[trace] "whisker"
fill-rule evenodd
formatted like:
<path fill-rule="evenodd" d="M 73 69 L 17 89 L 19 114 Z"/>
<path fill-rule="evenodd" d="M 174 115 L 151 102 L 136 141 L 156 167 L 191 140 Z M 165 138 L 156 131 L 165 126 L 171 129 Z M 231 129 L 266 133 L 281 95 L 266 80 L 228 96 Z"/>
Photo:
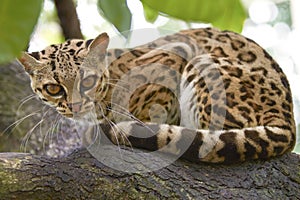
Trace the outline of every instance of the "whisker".
<path fill-rule="evenodd" d="M 110 85 L 114 86 L 112 87 L 117 87 L 121 89 L 123 90 L 121 91 L 126 90 L 124 91 L 129 92 L 129 89 L 124 86 L 118 85 L 120 84 L 116 84 L 109 82 L 105 82 L 105 84 Z"/>
<path fill-rule="evenodd" d="M 22 106 L 27 102 L 35 98 L 36 96 L 37 95 L 34 94 L 30 95 L 26 97 L 21 100 L 16 112 L 17 113 L 19 113 Z"/>
<path fill-rule="evenodd" d="M 46 149 L 46 143 L 48 137 L 49 139 L 49 144 L 52 144 L 53 142 L 53 138 L 54 132 L 59 123 L 59 121 L 62 117 L 58 114 L 57 114 L 54 120 L 51 124 L 49 128 L 44 137 L 43 145 L 43 149 Z"/>
<path fill-rule="evenodd" d="M 128 139 L 126 135 L 126 132 L 118 127 L 118 125 L 114 122 L 110 120 L 105 116 L 103 116 L 104 118 L 109 124 L 112 128 L 115 134 L 118 130 L 119 129 L 120 134 L 122 137 L 123 143 L 126 144 L 126 141 L 128 143 L 131 148 L 132 148 L 131 142 Z M 118 138 L 116 137 L 117 142 L 118 142 Z M 102 108 L 100 105 L 99 108 L 100 106 L 102 110 Z M 103 109 L 102 112 L 103 114 Z M 125 138 L 126 140 L 123 139 Z"/>
<path fill-rule="evenodd" d="M 152 129 L 147 126 L 144 122 L 137 118 L 129 112 L 123 107 L 115 103 L 110 102 L 112 103 L 110 104 L 114 104 L 112 105 L 116 106 L 121 109 L 121 113 L 120 111 L 113 110 L 112 108 L 105 108 L 108 110 L 115 113 L 129 118 L 135 121 L 136 121 L 145 128 L 149 130 L 151 133 L 155 134 Z"/>
<path fill-rule="evenodd" d="M 40 114 L 40 111 L 42 110 L 37 110 L 39 111 L 36 111 L 23 117 L 24 118 L 19 119 L 10 125 L 5 129 L 4 129 L 0 135 L 1 136 L 3 136 L 12 126 L 13 128 L 11 131 L 11 132 L 20 124 L 25 120 L 28 118 L 33 116 L 36 115 Z"/>
<path fill-rule="evenodd" d="M 42 116 L 39 122 L 32 128 L 27 132 L 22 141 L 20 148 L 21 151 L 25 151 L 26 153 L 26 147 L 29 140 L 31 136 L 34 132 L 35 129 L 39 127 L 39 132 L 42 137 L 43 135 L 42 131 L 43 132 L 42 128 L 43 122 L 47 120 L 45 117 L 47 114 L 51 109 L 50 107 L 49 109 L 49 107 L 45 105 L 41 110 Z M 48 109 L 45 111 L 43 110 Z"/>
<path fill-rule="evenodd" d="M 101 134 L 101 128 L 98 127 L 100 127 L 98 123 L 97 124 L 98 120 L 97 122 L 97 117 L 95 113 L 91 113 L 92 115 L 92 119 L 94 119 L 94 123 L 92 124 L 96 124 L 96 129 L 93 128 L 93 132 L 92 134 L 93 138 L 92 139 L 91 144 L 94 144 L 99 136 L 102 137 L 100 136 Z M 95 133 L 96 135 L 94 136 L 93 134 Z"/>
<path fill-rule="evenodd" d="M 29 140 L 34 130 L 43 123 L 45 119 L 41 119 L 35 126 L 28 131 L 22 140 L 20 147 L 20 151 L 22 152 L 26 152 L 26 147 Z"/>
<path fill-rule="evenodd" d="M 127 140 L 127 142 L 132 149 L 132 147 L 131 143 L 128 139 L 124 130 L 120 129 L 114 122 L 110 120 L 104 115 L 103 116 L 103 117 L 108 123 L 111 127 L 113 132 L 114 132 L 114 136 L 116 140 L 117 145 L 119 149 L 119 152 L 122 159 L 122 155 L 119 141 L 117 134 L 119 132 L 121 137 L 124 144 L 125 145 Z M 103 112 L 103 108 L 99 105 L 100 110 L 101 108 L 102 114 Z M 125 137 L 126 141 L 124 139 Z"/>
<path fill-rule="evenodd" d="M 116 83 L 121 82 L 121 83 L 128 84 L 128 82 L 124 80 L 120 79 L 115 79 L 109 78 L 108 81 L 115 81 Z"/>
<path fill-rule="evenodd" d="M 49 135 L 49 144 L 55 145 L 55 142 L 57 142 L 61 140 L 65 141 L 65 140 L 64 136 L 62 132 L 60 132 L 62 129 L 62 124 L 60 120 L 62 118 L 57 118 L 57 119 L 53 125 L 52 129 Z"/>

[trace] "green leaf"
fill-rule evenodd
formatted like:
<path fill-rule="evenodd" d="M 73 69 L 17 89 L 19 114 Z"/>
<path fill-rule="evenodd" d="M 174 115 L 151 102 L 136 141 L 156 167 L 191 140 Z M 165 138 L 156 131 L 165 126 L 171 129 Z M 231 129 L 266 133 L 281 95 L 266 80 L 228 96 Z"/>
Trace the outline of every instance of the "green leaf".
<path fill-rule="evenodd" d="M 38 19 L 41 9 L 43 1 L 41 0 L 1 0 L 0 3 L 0 50 L 0 63 L 6 63 L 12 60 L 19 55 L 22 50 L 25 50 L 28 43 L 30 39 L 30 36 Z"/>
<path fill-rule="evenodd" d="M 128 32 L 126 31 L 130 30 L 131 26 L 131 21 L 132 15 L 126 3 L 126 0 L 98 0 L 98 7 L 100 14 L 116 27 L 118 31 L 126 37 L 128 36 Z"/>
<path fill-rule="evenodd" d="M 146 5 L 148 4 L 143 4 L 144 14 L 146 20 L 151 23 L 155 22 L 159 14 L 160 13 L 156 10 L 154 10 L 148 6 Z"/>
<path fill-rule="evenodd" d="M 238 32 L 242 31 L 243 23 L 246 17 L 246 12 L 241 4 L 240 0 L 209 0 L 211 1 L 203 0 L 163 0 L 163 4 L 161 0 L 141 0 L 142 3 L 153 9 L 158 11 L 163 14 L 166 14 L 172 17 L 178 18 L 188 22 L 197 22 L 210 23 L 214 26 L 218 27 L 222 29 L 232 30 Z"/>

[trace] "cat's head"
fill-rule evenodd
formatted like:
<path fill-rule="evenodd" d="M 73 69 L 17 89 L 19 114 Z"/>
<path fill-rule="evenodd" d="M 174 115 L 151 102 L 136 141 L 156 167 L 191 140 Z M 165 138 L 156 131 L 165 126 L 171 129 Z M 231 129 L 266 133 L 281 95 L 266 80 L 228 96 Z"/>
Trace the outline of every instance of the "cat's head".
<path fill-rule="evenodd" d="M 64 116 L 72 118 L 76 116 L 82 116 L 91 111 L 95 105 L 96 99 L 103 98 L 106 91 L 105 80 L 108 76 L 105 64 L 105 56 L 109 41 L 109 36 L 105 33 L 101 34 L 93 40 L 69 40 L 61 44 L 56 45 L 52 45 L 39 52 L 28 53 L 23 52 L 20 58 L 18 59 L 23 66 L 26 72 L 30 75 L 31 81 L 31 86 L 33 90 L 39 97 L 44 102 L 56 108 L 57 111 Z"/>

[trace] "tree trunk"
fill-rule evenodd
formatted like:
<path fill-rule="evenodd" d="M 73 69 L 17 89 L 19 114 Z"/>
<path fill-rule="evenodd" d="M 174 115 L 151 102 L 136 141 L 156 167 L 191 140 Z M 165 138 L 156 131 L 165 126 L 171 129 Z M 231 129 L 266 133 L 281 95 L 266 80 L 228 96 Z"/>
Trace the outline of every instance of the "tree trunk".
<path fill-rule="evenodd" d="M 73 38 L 82 39 L 83 37 L 80 27 L 80 22 L 79 22 L 75 6 L 73 0 L 54 0 L 58 16 L 60 20 L 60 24 L 63 31 L 64 37 L 65 35 L 65 39 L 75 39 Z"/>
<path fill-rule="evenodd" d="M 129 174 L 114 170 L 98 161 L 90 155 L 88 151 L 82 149 L 72 153 L 68 156 L 60 159 L 55 158 L 35 156 L 30 154 L 12 153 L 4 153 L 0 154 L 0 199 L 64 199 L 300 199 L 300 156 L 296 154 L 288 154 L 270 161 L 259 161 L 247 162 L 235 165 L 218 165 L 196 164 L 190 163 L 183 161 L 177 161 L 169 166 L 154 172 Z M 155 161 L 154 156 L 149 158 Z"/>

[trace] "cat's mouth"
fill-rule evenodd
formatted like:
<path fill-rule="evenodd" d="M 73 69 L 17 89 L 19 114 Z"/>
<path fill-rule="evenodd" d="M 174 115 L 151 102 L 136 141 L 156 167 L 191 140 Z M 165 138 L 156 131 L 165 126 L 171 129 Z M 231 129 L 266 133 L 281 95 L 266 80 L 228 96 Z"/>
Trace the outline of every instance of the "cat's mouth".
<path fill-rule="evenodd" d="M 88 110 L 84 111 L 77 112 L 63 113 L 59 113 L 65 117 L 70 118 L 74 118 L 76 119 L 85 118 L 83 117 L 91 113 L 91 110 Z"/>
<path fill-rule="evenodd" d="M 90 124 L 94 125 L 99 123 L 98 119 L 97 118 L 97 117 L 94 112 L 88 111 L 84 112 L 76 113 L 67 113 L 61 114 L 65 117 L 73 120 L 78 122 L 82 122 L 86 124 Z"/>
<path fill-rule="evenodd" d="M 93 107 L 89 108 L 91 109 L 84 109 L 73 111 L 66 112 L 62 112 L 58 110 L 57 111 L 63 116 L 67 118 L 75 119 L 76 120 L 80 120 L 86 118 L 87 115 L 93 115 L 94 111 L 93 113 Z"/>

